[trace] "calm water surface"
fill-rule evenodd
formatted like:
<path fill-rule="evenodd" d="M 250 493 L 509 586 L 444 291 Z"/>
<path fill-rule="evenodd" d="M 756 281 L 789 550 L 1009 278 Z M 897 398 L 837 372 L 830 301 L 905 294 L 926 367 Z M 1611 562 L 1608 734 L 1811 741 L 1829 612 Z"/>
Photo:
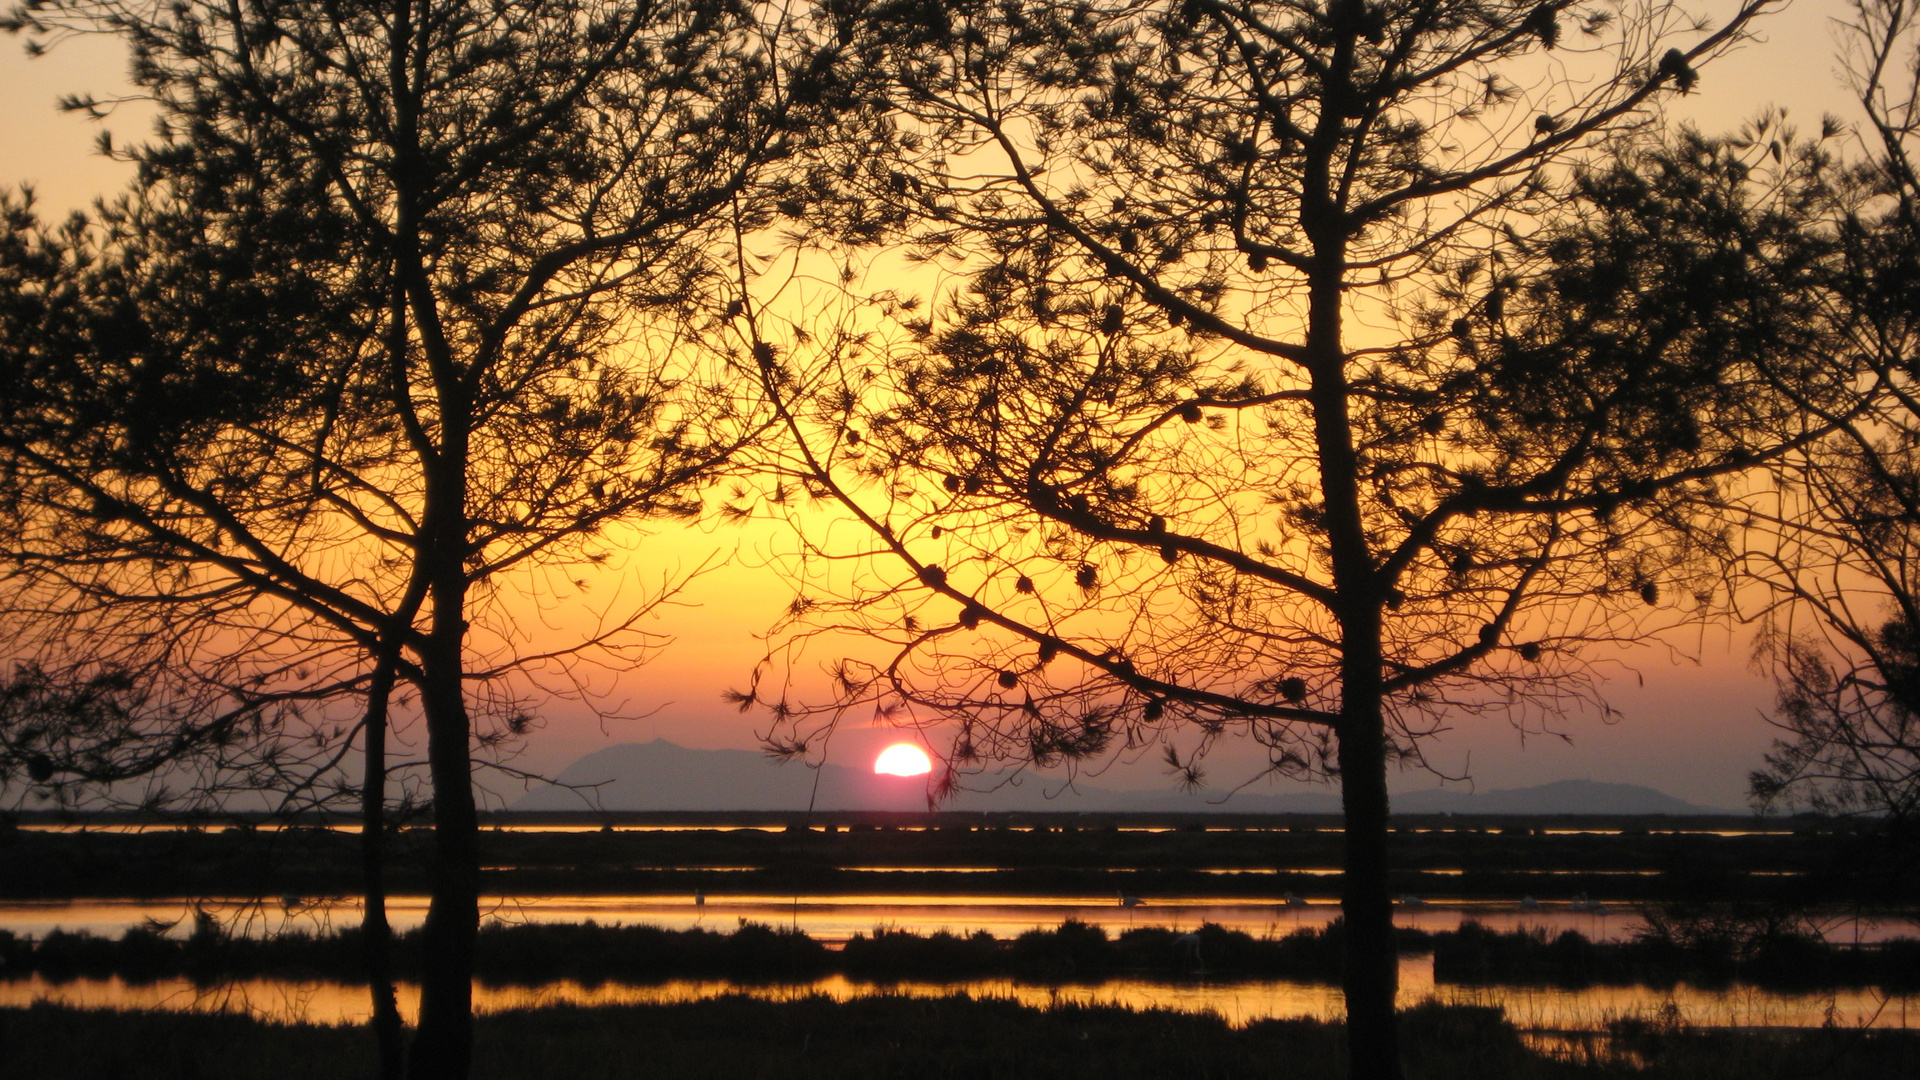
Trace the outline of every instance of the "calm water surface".
<path fill-rule="evenodd" d="M 1337 902 L 1317 899 L 1299 907 L 1237 898 L 1146 898 L 1137 906 L 1121 906 L 1117 897 L 856 895 L 799 898 L 763 895 L 712 895 L 699 905 L 693 897 L 627 896 L 484 898 L 483 918 L 511 922 L 649 924 L 675 929 L 700 927 L 729 932 L 743 920 L 797 928 L 831 945 L 880 927 L 926 934 L 941 930 L 963 933 L 984 929 L 1003 939 L 1034 928 L 1053 928 L 1070 918 L 1102 926 L 1115 935 L 1135 926 L 1164 926 L 1185 931 L 1210 922 L 1259 937 L 1324 926 L 1340 915 Z M 0 901 L 0 929 L 41 938 L 56 928 L 114 938 L 132 926 L 160 925 L 185 934 L 196 908 L 213 913 L 234 932 L 254 936 L 294 931 L 321 933 L 358 925 L 361 911 L 357 899 L 288 897 L 264 903 L 250 900 L 106 899 L 63 901 Z M 1641 917 L 1630 907 L 1609 907 L 1605 912 L 1577 911 L 1569 900 L 1550 900 L 1528 909 L 1512 902 L 1444 902 L 1399 905 L 1396 924 L 1429 931 L 1452 930 L 1468 918 L 1498 930 L 1537 926 L 1552 936 L 1571 928 L 1596 941 L 1630 938 Z M 1870 942 L 1920 933 L 1908 920 L 1837 921 L 1826 931 L 1830 940 Z M 413 929 L 425 920 L 427 897 L 400 896 L 389 899 L 389 918 L 398 929 Z"/>
<path fill-rule="evenodd" d="M 881 994 L 933 997 L 957 993 L 1009 999 L 1033 1006 L 1079 1003 L 1214 1012 L 1236 1026 L 1267 1018 L 1340 1018 L 1344 1010 L 1337 987 L 1279 981 L 1222 983 L 1119 980 L 1093 985 L 1036 985 L 1003 978 L 940 983 L 869 983 L 831 975 L 814 981 L 784 984 L 740 984 L 722 980 L 678 980 L 649 985 L 553 983 L 537 987 L 494 987 L 475 983 L 475 1009 L 481 1013 L 563 1004 L 592 1005 L 677 1003 L 735 993 L 776 1001 L 820 994 L 839 1000 Z M 1772 994 L 1745 987 L 1702 989 L 1682 985 L 1669 989 L 1607 987 L 1576 991 L 1510 987 L 1466 989 L 1434 986 L 1430 957 L 1405 957 L 1400 967 L 1400 999 L 1403 1007 L 1432 998 L 1455 1002 L 1501 1005 L 1516 1024 L 1530 1031 L 1601 1031 L 1610 1019 L 1653 1014 L 1672 1005 L 1691 1023 L 1702 1026 L 1816 1027 L 1827 1023 L 1888 1028 L 1920 1026 L 1920 998 L 1888 998 L 1866 989 L 1811 995 Z M 273 1020 L 332 1024 L 365 1022 L 370 1015 L 364 988 L 333 982 L 255 979 L 202 987 L 180 978 L 133 985 L 118 979 L 54 982 L 38 977 L 0 982 L 0 1006 L 23 1006 L 39 1000 L 91 1008 L 242 1012 Z M 418 986 L 402 985 L 399 994 L 402 1012 L 411 1023 L 418 1011 Z"/>
<path fill-rule="evenodd" d="M 746 920 L 796 927 L 833 946 L 880 926 L 916 932 L 986 930 L 1002 938 L 1076 918 L 1118 933 L 1136 925 L 1191 929 L 1207 921 L 1261 936 L 1323 926 L 1339 914 L 1337 904 L 1316 901 L 1303 907 L 1220 899 L 1150 900 L 1125 908 L 1114 897 L 940 897 L 875 895 L 830 897 L 714 896 L 697 905 L 691 897 L 569 897 L 490 899 L 487 917 L 513 922 L 600 922 L 730 930 Z M 1337 1018 L 1344 1011 L 1337 987 L 1305 983 L 1118 980 L 1086 986 L 1035 985 L 1002 978 L 942 983 L 866 983 L 836 975 L 798 984 L 740 984 L 722 980 L 678 980 L 648 985 L 555 983 L 533 988 L 475 985 L 476 1007 L 484 1012 L 556 1004 L 672 1003 L 738 992 L 777 1000 L 819 993 L 839 1000 L 880 993 L 934 996 L 958 993 L 1014 999 L 1027 1004 L 1082 1003 L 1213 1011 L 1236 1025 L 1273 1017 Z M 1534 1031 L 1602 1030 L 1608 1020 L 1677 1006 L 1691 1023 L 1712 1026 L 1817 1026 L 1828 1022 L 1889 1027 L 1920 1026 L 1920 998 L 1884 996 L 1869 988 L 1808 995 L 1775 994 L 1748 987 L 1597 987 L 1588 989 L 1435 987 L 1430 956 L 1407 956 L 1401 960 L 1401 1002 L 1409 1005 L 1429 998 L 1501 1005 L 1519 1026 Z M 273 1019 L 331 1023 L 361 1023 L 369 1016 L 363 988 L 328 982 L 260 978 L 204 987 L 183 979 L 133 984 L 115 979 L 56 982 L 36 977 L 0 982 L 0 1007 L 49 1000 L 82 1007 L 238 1011 Z M 0 903 L 0 929 L 39 937 L 57 928 L 115 937 L 132 925 L 155 924 L 183 934 L 193 921 L 194 901 L 132 899 Z M 1628 908 L 1595 915 L 1560 901 L 1525 910 L 1510 902 L 1401 905 L 1395 921 L 1404 926 L 1447 931 L 1469 917 L 1497 929 L 1536 925 L 1551 934 L 1571 928 L 1598 940 L 1628 937 L 1640 917 Z M 358 924 L 357 901 L 290 897 L 276 902 L 199 901 L 238 933 L 324 932 Z M 1911 923 L 1837 924 L 1830 937 L 1868 941 L 1915 933 Z M 393 922 L 403 930 L 422 923 L 427 898 L 410 895 L 389 901 Z M 417 1009 L 418 989 L 402 987 L 403 1011 Z"/>

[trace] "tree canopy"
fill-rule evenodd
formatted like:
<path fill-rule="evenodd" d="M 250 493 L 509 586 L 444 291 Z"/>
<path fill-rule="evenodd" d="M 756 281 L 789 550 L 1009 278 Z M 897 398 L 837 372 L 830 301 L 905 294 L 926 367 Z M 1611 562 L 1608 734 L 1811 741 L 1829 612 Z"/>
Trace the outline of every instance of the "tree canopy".
<path fill-rule="evenodd" d="M 1833 433 L 1785 461 L 1776 472 L 1778 497 L 1753 507 L 1748 570 L 1761 598 L 1748 614 L 1763 623 L 1759 653 L 1773 665 L 1780 691 L 1775 722 L 1783 731 L 1750 784 L 1759 807 L 1802 807 L 1877 822 L 1879 849 L 1853 861 L 1864 885 L 1892 886 L 1911 903 L 1913 832 L 1920 809 L 1920 662 L 1914 635 L 1920 616 L 1914 561 L 1920 525 L 1920 411 L 1914 388 L 1915 312 L 1920 310 L 1920 236 L 1912 155 L 1920 129 L 1920 50 L 1916 50 L 1916 9 L 1904 0 L 1860 0 L 1846 29 L 1842 59 L 1862 110 L 1865 153 L 1845 168 L 1838 164 L 1823 208 L 1831 252 L 1824 293 L 1831 318 L 1845 334 L 1814 378 L 1786 377 L 1809 411 L 1833 421 Z"/>
<path fill-rule="evenodd" d="M 769 393 L 785 401 L 791 482 L 828 495 L 869 527 L 876 561 L 795 604 L 794 634 L 848 625 L 891 644 L 879 661 L 839 665 L 830 701 L 795 702 L 778 663 L 740 697 L 774 708 L 777 750 L 800 754 L 855 703 L 943 730 L 950 780 L 982 758 L 1053 763 L 1152 743 L 1177 726 L 1252 733 L 1280 772 L 1339 777 L 1346 811 L 1347 1002 L 1355 1076 L 1397 1075 L 1392 1029 L 1394 962 L 1385 857 L 1387 767 L 1460 713 L 1558 705 L 1578 689 L 1580 644 L 1639 637 L 1649 610 L 1695 604 L 1715 536 L 1694 529 L 1690 506 L 1713 481 L 1778 453 L 1793 410 L 1767 389 L 1759 358 L 1802 356 L 1821 329 L 1773 292 L 1804 270 L 1793 219 L 1756 212 L 1751 174 L 1766 150 L 1683 137 L 1664 147 L 1625 148 L 1666 96 L 1693 91 L 1703 66 L 1770 5 L 1744 5 L 1720 28 L 1696 25 L 1680 7 L 1430 0 L 1251 6 L 1191 0 L 1167 4 L 889 5 L 881 15 L 894 132 L 865 196 L 896 207 L 915 255 L 963 277 L 930 305 L 903 295 L 873 297 L 900 329 L 754 342 Z M 1198 766 L 1175 752 L 1169 763 L 1197 781 Z"/>
<path fill-rule="evenodd" d="M 419 709 L 437 848 L 422 1015 L 409 1065 L 414 1076 L 465 1075 L 478 881 L 472 772 L 475 751 L 523 735 L 532 719 L 511 676 L 559 667 L 587 648 L 635 649 L 637 608 L 605 616 L 589 642 L 528 647 L 496 603 L 520 575 L 545 572 L 562 587 L 607 553 L 598 535 L 609 523 L 694 513 L 691 487 L 723 466 L 759 423 L 711 386 L 678 348 L 690 320 L 718 306 L 712 238 L 771 220 L 805 188 L 768 168 L 822 146 L 845 105 L 833 19 L 706 0 L 666 2 L 145 4 L 77 1 L 17 7 L 8 23 L 38 47 L 74 33 L 115 33 L 133 48 L 133 83 L 159 114 L 152 140 L 112 150 L 140 167 L 135 189 L 84 224 L 48 233 L 18 209 L 7 249 L 22 265 L 0 382 L 13 390 L 0 439 L 12 515 L 4 539 L 21 633 L 60 643 L 109 631 L 166 653 L 168 665 L 245 656 L 222 690 L 240 697 L 358 695 L 365 711 L 338 739 L 366 738 L 368 811 L 381 806 L 388 687 Z M 79 612 L 61 598 L 77 593 L 94 599 Z"/>

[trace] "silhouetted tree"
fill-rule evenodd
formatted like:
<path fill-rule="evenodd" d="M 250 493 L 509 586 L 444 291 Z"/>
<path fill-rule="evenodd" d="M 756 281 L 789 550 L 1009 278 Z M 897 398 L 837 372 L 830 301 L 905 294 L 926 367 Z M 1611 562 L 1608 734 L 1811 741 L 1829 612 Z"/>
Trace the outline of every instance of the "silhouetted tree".
<path fill-rule="evenodd" d="M 38 45 L 73 31 L 117 33 L 134 49 L 134 84 L 159 110 L 159 135 L 122 153 L 141 167 L 134 192 L 64 238 L 47 233 L 15 250 L 59 253 L 72 271 L 18 301 L 29 307 L 72 296 L 73 316 L 4 349 L 9 386 L 31 386 L 0 434 L 14 515 L 5 544 L 24 610 L 76 629 L 60 597 L 79 594 L 125 635 L 193 613 L 207 632 L 191 642 L 201 656 L 264 648 L 257 675 L 360 695 L 368 788 L 380 786 L 388 685 L 410 687 L 423 712 L 435 839 L 421 1015 L 406 1066 L 413 1076 L 465 1076 L 470 1052 L 470 968 L 478 914 L 474 750 L 523 735 L 531 719 L 506 676 L 565 665 L 583 646 L 523 654 L 502 596 L 520 574 L 525 594 L 578 591 L 567 563 L 605 558 L 600 531 L 613 521 L 696 512 L 688 487 L 725 463 L 755 425 L 688 375 L 677 327 L 723 304 L 705 251 L 712 228 L 766 223 L 806 192 L 766 168 L 823 137 L 841 101 L 833 24 L 727 2 L 473 4 L 452 0 L 380 3 L 219 4 L 31 3 L 11 17 Z M 587 646 L 637 650 L 631 618 L 613 612 Z"/>
<path fill-rule="evenodd" d="M 1776 723 L 1786 732 L 1751 778 L 1751 793 L 1759 806 L 1794 805 L 1871 820 L 1891 843 L 1866 863 L 1894 883 L 1915 871 L 1914 832 L 1920 825 L 1920 617 L 1920 413 L 1915 366 L 1920 306 L 1920 191 L 1911 160 L 1920 131 L 1920 13 L 1908 0 L 1859 0 L 1846 27 L 1844 65 L 1866 116 L 1867 160 L 1851 169 L 1828 203 L 1835 241 L 1830 304 L 1847 329 L 1846 347 L 1830 354 L 1821 385 L 1830 389 L 1806 405 L 1840 423 L 1833 436 L 1782 463 L 1778 504 L 1755 514 L 1756 551 L 1749 566 L 1768 590 L 1773 632 L 1761 639 L 1776 666 L 1780 694 Z"/>
<path fill-rule="evenodd" d="M 364 935 L 384 1072 L 398 1071 L 401 1029 L 392 987 L 380 857 L 388 786 L 384 720 L 393 663 L 363 670 L 375 634 L 356 637 L 359 625 L 289 601 L 286 587 L 259 576 L 262 562 L 291 566 L 351 547 L 328 503 L 353 468 L 382 473 L 396 463 L 376 453 L 348 461 L 311 439 L 315 416 L 342 419 L 341 432 L 367 420 L 337 383 L 312 375 L 343 368 L 342 344 L 374 340 L 382 295 L 345 288 L 336 272 L 351 261 L 328 200 L 294 182 L 253 184 L 248 199 L 280 198 L 279 210 L 222 223 L 233 202 L 192 174 L 148 183 L 99 213 L 96 227 L 77 219 L 57 230 L 40 229 L 29 200 L 10 200 L 1 264 L 0 339 L 5 341 L 4 494 L 8 504 L 7 650 L 16 661 L 0 726 L 0 769 L 21 797 L 205 813 L 249 792 L 284 812 L 328 807 L 356 796 L 342 764 L 355 747 L 363 751 Z M 409 590 L 386 624 L 404 628 L 419 609 L 420 589 Z M 343 723 L 338 712 L 356 697 L 364 701 L 360 724 Z"/>
<path fill-rule="evenodd" d="M 1458 713 L 1547 713 L 1582 693 L 1579 644 L 1643 637 L 1651 612 L 1694 602 L 1694 557 L 1723 539 L 1691 528 L 1692 505 L 1713 477 L 1743 470 L 1772 450 L 1742 437 L 1788 423 L 1756 372 L 1757 353 L 1800 354 L 1817 328 L 1767 294 L 1785 267 L 1768 245 L 1798 236 L 1723 230 L 1750 223 L 1749 173 L 1767 150 L 1691 140 L 1610 160 L 1604 147 L 1651 122 L 1663 97 L 1695 88 L 1697 66 L 1737 40 L 1768 4 L 1743 4 L 1720 29 L 1697 27 L 1674 6 L 1444 0 L 1248 5 L 1182 0 L 1163 4 L 891 4 L 885 28 L 894 135 L 865 175 L 868 200 L 898 207 L 917 256 L 965 275 L 930 311 L 907 295 L 876 296 L 901 329 L 892 334 L 851 309 L 839 331 L 793 336 L 756 317 L 743 332 L 792 435 L 779 506 L 802 488 L 864 521 L 874 542 L 863 553 L 821 540 L 778 658 L 823 635 L 851 629 L 886 643 L 882 657 L 837 665 L 835 699 L 810 705 L 789 692 L 772 657 L 738 699 L 775 709 L 774 749 L 802 754 L 857 702 L 949 733 L 947 783 L 982 758 L 1051 764 L 1149 744 L 1182 723 L 1201 735 L 1251 734 L 1279 773 L 1338 777 L 1345 811 L 1346 999 L 1354 1076 L 1396 1077 L 1394 942 L 1387 874 L 1387 769 Z M 1196 761 L 1169 748 L 1169 765 L 1197 783 Z"/>

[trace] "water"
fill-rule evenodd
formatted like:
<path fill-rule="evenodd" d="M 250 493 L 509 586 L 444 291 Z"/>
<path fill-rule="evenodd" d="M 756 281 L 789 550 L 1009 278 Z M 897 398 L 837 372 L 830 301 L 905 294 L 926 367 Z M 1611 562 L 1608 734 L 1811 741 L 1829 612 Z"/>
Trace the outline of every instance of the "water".
<path fill-rule="evenodd" d="M 1209 922 L 1262 937 L 1325 926 L 1340 914 L 1338 904 L 1320 898 L 1298 907 L 1238 898 L 1146 898 L 1140 906 L 1121 907 L 1116 897 L 857 895 L 814 897 L 709 894 L 702 906 L 690 896 L 589 896 L 485 898 L 482 918 L 513 922 L 649 924 L 675 929 L 698 927 L 727 931 L 745 920 L 796 928 L 831 945 L 880 926 L 925 935 L 942 929 L 962 934 L 982 929 L 1004 939 L 1034 928 L 1050 929 L 1070 918 L 1101 926 L 1116 935 L 1133 926 L 1166 926 L 1185 931 Z M 0 929 L 41 938 L 56 928 L 114 938 L 131 926 L 157 924 L 187 933 L 197 908 L 212 913 L 234 932 L 254 936 L 294 931 L 324 933 L 358 925 L 361 911 L 356 898 L 284 898 L 277 900 L 96 899 L 65 901 L 0 901 Z M 1513 902 L 1439 902 L 1398 907 L 1398 926 L 1446 932 L 1469 918 L 1497 931 L 1536 926 L 1553 935 L 1572 929 L 1596 941 L 1630 938 L 1641 918 L 1631 907 L 1610 907 L 1603 913 L 1576 910 L 1569 900 L 1553 900 L 1528 910 Z M 1826 931 L 1830 940 L 1872 942 L 1920 933 L 1908 920 L 1837 922 Z M 421 925 L 428 907 L 425 896 L 395 896 L 388 900 L 390 922 L 402 931 Z"/>
<path fill-rule="evenodd" d="M 752 831 L 782 833 L 789 831 L 788 824 L 645 823 L 593 824 L 545 822 L 483 825 L 483 831 L 517 833 L 692 832 Z M 174 822 L 88 822 L 82 823 L 35 821 L 16 824 L 23 831 L 59 833 L 105 832 L 126 834 L 223 831 L 232 826 Z M 1746 828 L 1686 827 L 1628 830 L 1620 828 L 1561 827 L 1536 829 L 1541 835 L 1578 835 L 1619 836 L 1633 833 L 1730 837 L 1795 835 L 1795 829 L 1759 827 Z M 1343 834 L 1340 826 L 1258 825 L 1206 826 L 1197 831 L 1209 833 L 1302 833 Z M 254 831 L 271 832 L 294 829 L 358 834 L 362 828 L 353 822 L 335 821 L 319 825 L 260 822 L 245 827 Z M 1061 826 L 1007 825 L 971 825 L 957 823 L 932 826 L 936 829 L 1027 833 Z M 1188 826 L 1158 825 L 1111 825 L 1119 833 L 1164 833 L 1189 830 Z M 1413 834 L 1449 834 L 1487 831 L 1477 827 L 1403 827 L 1395 830 Z M 926 832 L 928 825 L 887 825 L 888 830 L 902 832 Z M 847 831 L 847 825 L 812 825 L 811 831 Z M 1067 832 L 1083 827 L 1066 825 Z"/>
<path fill-rule="evenodd" d="M 562 981 L 535 987 L 474 986 L 475 1009 L 482 1013 L 556 1005 L 668 1004 L 734 994 L 785 1001 L 816 994 L 839 1000 L 881 994 L 934 997 L 957 993 L 1007 999 L 1038 1007 L 1073 1003 L 1214 1012 L 1236 1026 L 1268 1018 L 1338 1019 L 1345 1013 L 1337 987 L 1282 981 L 1212 983 L 1202 980 L 1174 983 L 1124 979 L 1089 985 L 1032 984 L 1004 978 L 944 982 L 871 983 L 836 975 L 799 983 L 746 984 L 720 980 L 677 980 L 645 985 Z M 1887 998 L 1869 989 L 1798 995 L 1768 993 L 1750 987 L 1698 988 L 1599 987 L 1577 991 L 1519 987 L 1461 989 L 1434 985 L 1431 958 L 1409 956 L 1400 961 L 1400 1002 L 1403 1008 L 1435 997 L 1447 1002 L 1501 1005 L 1515 1025 L 1533 1032 L 1599 1031 L 1615 1018 L 1658 1015 L 1672 1005 L 1687 1022 L 1700 1026 L 1761 1027 L 1817 1027 L 1827 1023 L 1900 1029 L 1920 1022 L 1920 998 Z M 333 982 L 257 978 L 204 987 L 181 978 L 134 984 L 115 978 L 55 982 L 39 977 L 0 982 L 0 1007 L 23 1007 L 39 1000 L 86 1008 L 237 1012 L 275 1021 L 333 1024 L 366 1022 L 370 1015 L 364 988 Z M 418 1014 L 419 988 L 403 983 L 398 994 L 402 1014 L 411 1022 Z"/>
<path fill-rule="evenodd" d="M 1001 939 L 1075 918 L 1117 934 L 1137 925 L 1192 929 L 1207 921 L 1262 937 L 1323 926 L 1339 915 L 1337 905 L 1323 900 L 1296 907 L 1234 899 L 1149 899 L 1143 906 L 1121 907 L 1116 898 L 1070 897 L 869 895 L 803 898 L 741 895 L 706 898 L 641 896 L 492 898 L 485 903 L 485 918 L 515 922 L 599 922 L 732 931 L 742 919 L 797 928 L 833 947 L 880 926 L 919 933 L 989 931 Z M 1030 1005 L 1078 1003 L 1215 1012 L 1236 1025 L 1277 1017 L 1338 1018 L 1344 1011 L 1337 987 L 1282 981 L 1239 982 L 1116 980 L 1093 985 L 1037 985 L 1001 978 L 949 982 L 866 983 L 836 975 L 796 984 L 743 984 L 720 980 L 677 980 L 647 985 L 559 982 L 537 987 L 475 987 L 476 1007 L 483 1012 L 566 1003 L 586 1005 L 683 1002 L 735 992 L 779 1000 L 819 993 L 839 1000 L 880 993 L 937 996 L 955 993 L 1012 999 Z M 1654 1014 L 1670 1004 L 1696 1025 L 1809 1027 L 1830 1024 L 1920 1027 L 1920 998 L 1886 997 L 1869 988 L 1792 996 L 1745 987 L 1466 988 L 1434 985 L 1431 957 L 1409 956 L 1401 959 L 1401 1001 L 1406 1006 L 1428 999 L 1501 1005 L 1516 1024 L 1530 1031 L 1596 1031 L 1617 1017 Z M 0 1007 L 45 1000 L 83 1007 L 243 1012 L 285 1022 L 360 1023 L 368 1016 L 365 991 L 357 986 L 321 981 L 250 979 L 203 987 L 182 978 L 135 984 L 115 979 L 53 982 L 39 976 L 0 982 Z M 44 902 L 0 901 L 0 929 L 37 937 L 58 929 L 115 937 L 132 925 L 153 924 L 188 932 L 196 909 L 211 912 L 235 933 L 260 935 L 299 931 L 322 933 L 358 925 L 360 905 L 351 898 L 286 898 L 277 901 L 112 899 Z M 1397 924 L 1431 931 L 1450 930 L 1469 918 L 1498 930 L 1534 925 L 1553 935 L 1570 928 L 1598 941 L 1629 937 L 1640 918 L 1628 908 L 1596 915 L 1559 900 L 1528 910 L 1512 903 L 1441 903 L 1400 906 Z M 1828 932 L 1836 940 L 1872 941 L 1915 933 L 1911 922 L 1841 924 Z M 389 900 L 390 917 L 399 929 L 415 928 L 425 919 L 426 897 L 400 896 Z M 401 987 L 403 1013 L 417 1008 L 418 987 Z"/>

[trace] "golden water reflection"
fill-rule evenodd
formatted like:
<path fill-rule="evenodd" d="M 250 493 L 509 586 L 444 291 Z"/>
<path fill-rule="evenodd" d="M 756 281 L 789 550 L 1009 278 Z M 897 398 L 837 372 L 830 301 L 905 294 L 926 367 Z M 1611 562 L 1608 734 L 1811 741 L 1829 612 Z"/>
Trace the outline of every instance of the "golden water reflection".
<path fill-rule="evenodd" d="M 475 1009 L 481 1013 L 562 1005 L 590 1006 L 682 1003 L 733 993 L 769 1000 L 790 1000 L 818 994 L 841 1001 L 880 994 L 933 997 L 955 994 L 1007 999 L 1037 1007 L 1078 1004 L 1213 1012 L 1237 1027 L 1268 1018 L 1338 1019 L 1344 1012 L 1338 987 L 1281 981 L 1218 983 L 1199 981 L 1173 983 L 1126 979 L 1087 985 L 1040 985 L 1004 978 L 942 982 L 871 983 L 836 975 L 801 983 L 755 984 L 715 980 L 678 980 L 646 985 L 562 981 L 535 987 L 499 987 L 475 983 Z M 1724 989 L 1612 987 L 1571 990 L 1513 987 L 1481 988 L 1435 987 L 1430 957 L 1404 957 L 1400 967 L 1400 1001 L 1403 1008 L 1429 999 L 1501 1006 L 1516 1025 L 1531 1031 L 1596 1031 L 1617 1018 L 1658 1015 L 1672 1007 L 1688 1023 L 1700 1026 L 1816 1027 L 1827 1023 L 1899 1029 L 1920 1021 L 1920 998 L 1886 998 L 1873 990 L 1847 990 L 1824 994 L 1785 995 L 1739 986 Z M 333 1024 L 363 1024 L 370 1014 L 364 989 L 342 983 L 254 978 L 210 987 L 176 979 L 134 985 L 117 978 L 54 982 L 38 977 L 0 982 L 0 1007 L 23 1007 L 39 1000 L 85 1008 L 236 1012 L 276 1021 Z M 401 1013 L 410 1021 L 418 1014 L 418 986 L 400 986 Z"/>
<path fill-rule="evenodd" d="M 1052 929 L 1070 918 L 1100 926 L 1116 935 L 1136 926 L 1189 930 L 1209 922 L 1257 936 L 1276 936 L 1322 927 L 1340 915 L 1338 903 L 1324 897 L 1293 904 L 1237 898 L 1143 898 L 1136 905 L 1122 905 L 1118 896 L 933 896 L 882 894 L 837 896 L 707 895 L 700 904 L 693 896 L 490 897 L 482 900 L 482 919 L 505 922 L 647 924 L 678 930 L 700 927 L 729 932 L 743 920 L 796 928 L 830 944 L 882 927 L 919 933 L 988 931 L 1004 939 L 1035 928 Z M 361 908 L 356 898 L 289 897 L 274 899 L 110 899 L 0 902 L 0 929 L 41 938 L 55 928 L 115 938 L 131 925 L 160 924 L 182 934 L 191 928 L 195 911 L 209 911 L 233 932 L 253 936 L 290 932 L 325 933 L 359 925 Z M 1501 930 L 1523 925 L 1542 926 L 1553 934 L 1571 928 L 1599 941 L 1627 936 L 1639 917 L 1626 908 L 1603 914 L 1576 912 L 1563 900 L 1527 910 L 1514 903 L 1425 903 L 1396 910 L 1397 925 L 1431 931 L 1452 930 L 1467 918 Z M 424 921 L 428 903 L 425 896 L 396 896 L 388 899 L 389 919 L 398 930 L 413 929 Z"/>
<path fill-rule="evenodd" d="M 1297 904 L 1236 898 L 1141 898 L 1139 905 L 1123 906 L 1118 896 L 961 896 L 874 894 L 803 897 L 707 893 L 699 903 L 694 896 L 484 897 L 482 919 L 502 922 L 648 924 L 679 930 L 698 927 L 729 932 L 744 920 L 798 929 L 831 945 L 879 927 L 926 934 L 941 930 L 964 934 L 983 929 L 1004 939 L 1035 928 L 1052 929 L 1069 918 L 1101 926 L 1115 936 L 1133 927 L 1165 927 L 1185 931 L 1208 922 L 1261 937 L 1323 927 L 1341 913 L 1336 902 L 1320 896 Z M 56 928 L 116 938 L 129 927 L 154 923 L 185 934 L 197 909 L 213 914 L 233 933 L 256 936 L 289 932 L 326 933 L 359 925 L 361 908 L 355 898 L 286 897 L 270 899 L 108 899 L 0 902 L 0 929 L 41 938 Z M 1571 929 L 1598 941 L 1629 939 L 1642 918 L 1629 906 L 1577 912 L 1569 899 L 1554 899 L 1529 907 L 1510 901 L 1408 903 L 1395 909 L 1398 926 L 1435 932 L 1452 930 L 1469 918 L 1497 931 L 1536 926 L 1552 936 Z M 1829 940 L 1871 942 L 1916 934 L 1915 924 L 1904 918 L 1837 923 L 1826 930 Z M 420 926 L 428 908 L 424 895 L 389 898 L 389 920 L 402 931 Z"/>

